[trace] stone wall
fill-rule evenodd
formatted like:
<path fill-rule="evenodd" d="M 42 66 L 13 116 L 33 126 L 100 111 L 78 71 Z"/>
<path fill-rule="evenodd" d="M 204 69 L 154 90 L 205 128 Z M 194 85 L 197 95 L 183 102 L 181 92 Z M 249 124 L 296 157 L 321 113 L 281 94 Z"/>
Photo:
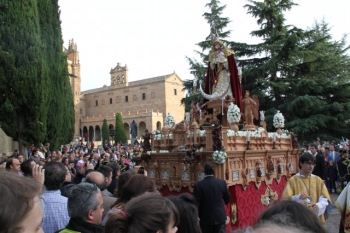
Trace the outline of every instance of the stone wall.
<path fill-rule="evenodd" d="M 12 140 L 12 138 L 8 137 L 2 129 L 0 127 L 0 146 L 1 144 L 0 151 L 0 157 L 2 153 L 5 152 L 9 155 L 11 155 L 15 149 L 18 149 L 18 144 L 17 142 Z"/>
<path fill-rule="evenodd" d="M 75 122 L 80 125 L 80 129 L 91 126 L 94 127 L 97 125 L 101 127 L 103 119 L 106 118 L 109 124 L 114 125 L 115 113 L 121 111 L 123 118 L 123 122 L 128 125 L 134 120 L 138 123 L 143 122 L 147 125 L 144 126 L 150 130 L 160 129 L 163 125 L 165 116 L 169 113 L 173 116 L 176 122 L 182 121 L 184 117 L 184 107 L 181 103 L 181 100 L 184 96 L 182 80 L 175 74 L 174 74 L 127 83 L 126 85 L 117 85 L 107 86 L 83 92 L 83 95 L 80 101 L 80 112 L 82 116 L 80 122 Z"/>

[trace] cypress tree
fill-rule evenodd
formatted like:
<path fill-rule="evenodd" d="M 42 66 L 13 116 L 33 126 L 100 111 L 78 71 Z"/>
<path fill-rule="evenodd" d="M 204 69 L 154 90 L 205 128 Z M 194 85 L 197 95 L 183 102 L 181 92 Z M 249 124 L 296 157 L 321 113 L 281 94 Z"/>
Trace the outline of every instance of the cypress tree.
<path fill-rule="evenodd" d="M 38 9 L 40 17 L 41 38 L 45 48 L 45 58 L 49 66 L 50 86 L 49 84 L 50 92 L 48 100 L 48 118 L 47 125 L 48 129 L 45 141 L 50 142 L 51 149 L 58 149 L 58 146 L 62 144 L 69 143 L 72 139 L 74 132 L 74 111 L 73 98 L 70 86 L 67 65 L 67 59 L 63 49 L 63 44 L 59 11 L 58 0 L 38 0 Z"/>
<path fill-rule="evenodd" d="M 109 142 L 109 127 L 107 123 L 107 120 L 105 119 L 103 120 L 102 131 L 102 144 L 103 146 L 106 141 Z"/>
<path fill-rule="evenodd" d="M 47 107 L 48 87 L 48 69 L 43 54 L 43 49 L 40 35 L 39 18 L 36 0 L 28 0 L 26 1 L 2 1 L 0 4 L 0 21 L 2 25 L 0 28 L 0 91 L 0 119 L 1 127 L 7 135 L 18 141 L 20 153 L 26 154 L 25 146 L 28 146 L 33 143 L 37 145 L 43 141 L 46 133 Z"/>
<path fill-rule="evenodd" d="M 122 119 L 122 115 L 120 113 L 116 113 L 115 133 L 115 141 L 116 143 L 120 142 L 124 143 L 127 142 L 127 136 L 125 132 L 123 123 Z"/>
<path fill-rule="evenodd" d="M 223 12 L 227 5 L 220 6 L 220 0 L 212 0 L 205 5 L 211 11 L 203 13 L 203 16 L 206 20 L 210 27 L 209 34 L 204 41 L 200 42 L 196 45 L 200 47 L 201 51 L 194 51 L 199 55 L 202 60 L 198 61 L 193 58 L 186 57 L 190 65 L 190 73 L 194 76 L 197 81 L 197 87 L 199 87 L 199 80 L 203 80 L 203 84 L 206 76 L 206 74 L 208 64 L 209 54 L 209 50 L 212 44 L 210 37 L 212 33 L 217 33 L 222 41 L 226 44 L 228 42 L 224 39 L 229 37 L 231 31 L 224 30 L 230 21 L 228 17 L 223 17 L 221 16 Z M 199 92 L 194 92 L 193 85 L 193 80 L 184 80 L 184 90 L 188 93 L 186 97 L 181 100 L 181 104 L 185 104 L 185 111 L 189 111 L 191 102 L 193 100 L 196 102 L 201 101 L 202 97 Z"/>

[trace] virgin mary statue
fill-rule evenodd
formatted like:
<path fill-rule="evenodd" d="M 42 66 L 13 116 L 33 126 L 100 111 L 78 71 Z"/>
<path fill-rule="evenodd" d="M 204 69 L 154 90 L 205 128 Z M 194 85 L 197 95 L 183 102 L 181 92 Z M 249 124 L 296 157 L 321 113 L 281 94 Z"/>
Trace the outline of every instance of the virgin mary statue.
<path fill-rule="evenodd" d="M 213 42 L 209 56 L 209 65 L 208 65 L 205 83 L 205 87 L 204 92 L 200 84 L 200 91 L 203 97 L 207 100 L 215 100 L 224 98 L 227 95 L 235 99 L 235 103 L 237 104 L 241 111 L 243 111 L 241 99 L 242 99 L 241 84 L 239 79 L 237 65 L 234 56 L 234 52 L 228 48 L 219 40 L 217 35 L 212 39 Z"/>

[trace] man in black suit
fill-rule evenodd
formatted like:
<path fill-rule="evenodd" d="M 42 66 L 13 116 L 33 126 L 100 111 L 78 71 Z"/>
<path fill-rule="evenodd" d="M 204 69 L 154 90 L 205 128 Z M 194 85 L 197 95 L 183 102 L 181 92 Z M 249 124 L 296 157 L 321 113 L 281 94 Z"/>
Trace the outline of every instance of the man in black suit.
<path fill-rule="evenodd" d="M 313 171 L 312 174 L 319 176 L 323 181 L 327 180 L 326 168 L 325 161 L 324 157 L 320 154 L 317 152 L 317 148 L 315 145 L 311 145 L 310 144 L 309 149 L 311 152 L 311 154 L 315 157 L 316 163 L 315 161 L 315 166 Z"/>
<path fill-rule="evenodd" d="M 225 181 L 214 177 L 215 166 L 211 163 L 206 163 L 204 167 L 205 178 L 194 185 L 194 195 L 197 201 L 199 215 L 200 221 L 200 226 L 203 233 L 225 233 L 225 228 L 226 214 L 225 212 L 224 203 L 227 205 L 230 201 L 230 195 Z"/>

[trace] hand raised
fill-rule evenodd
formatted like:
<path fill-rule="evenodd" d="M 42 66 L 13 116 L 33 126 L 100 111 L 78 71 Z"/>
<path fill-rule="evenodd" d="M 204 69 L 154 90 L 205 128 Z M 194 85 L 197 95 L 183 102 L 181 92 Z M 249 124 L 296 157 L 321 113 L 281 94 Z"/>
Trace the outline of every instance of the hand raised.
<path fill-rule="evenodd" d="M 45 169 L 43 169 L 43 166 L 35 165 L 32 169 L 32 175 L 33 179 L 34 179 L 38 182 L 42 184 L 44 184 L 45 176 Z"/>

